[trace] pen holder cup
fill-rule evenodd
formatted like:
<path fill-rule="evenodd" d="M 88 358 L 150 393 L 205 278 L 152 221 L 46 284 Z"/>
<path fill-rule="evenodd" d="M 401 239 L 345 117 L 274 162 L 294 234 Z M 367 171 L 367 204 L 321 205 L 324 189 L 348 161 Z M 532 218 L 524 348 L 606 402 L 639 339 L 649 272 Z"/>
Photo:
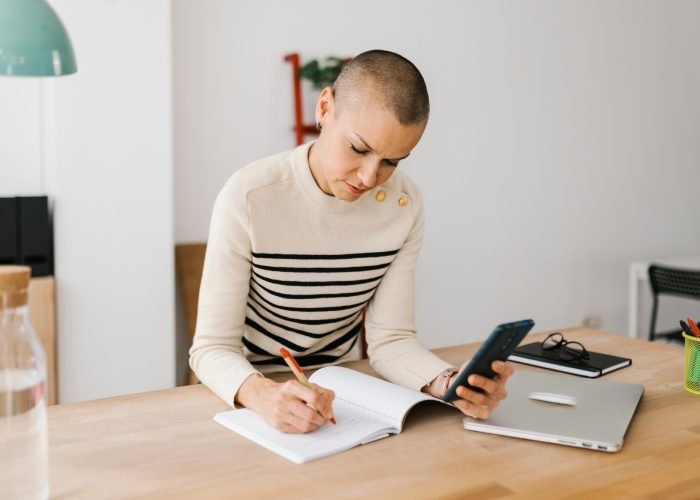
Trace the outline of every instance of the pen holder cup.
<path fill-rule="evenodd" d="M 684 388 L 689 392 L 700 395 L 700 337 L 690 336 L 684 333 L 682 334 L 685 339 L 685 377 Z"/>

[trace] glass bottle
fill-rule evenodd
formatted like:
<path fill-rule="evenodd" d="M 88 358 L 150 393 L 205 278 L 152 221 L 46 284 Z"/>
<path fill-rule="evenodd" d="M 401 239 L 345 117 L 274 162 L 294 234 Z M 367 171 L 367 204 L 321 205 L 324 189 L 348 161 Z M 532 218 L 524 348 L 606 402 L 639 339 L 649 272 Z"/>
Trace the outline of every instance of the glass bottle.
<path fill-rule="evenodd" d="M 0 266 L 0 499 L 46 499 L 49 495 L 47 415 L 46 410 L 46 357 L 29 320 L 27 304 L 30 268 L 23 266 Z"/>

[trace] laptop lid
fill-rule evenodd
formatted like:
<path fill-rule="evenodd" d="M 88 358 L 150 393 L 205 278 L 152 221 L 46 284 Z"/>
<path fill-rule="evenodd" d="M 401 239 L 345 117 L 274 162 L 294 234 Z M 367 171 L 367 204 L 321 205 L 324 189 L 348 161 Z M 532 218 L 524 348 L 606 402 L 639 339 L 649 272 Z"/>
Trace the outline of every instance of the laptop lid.
<path fill-rule="evenodd" d="M 559 375 L 519 370 L 507 381 L 508 396 L 486 420 L 480 420 L 466 417 L 462 420 L 466 429 L 482 432 L 611 452 L 617 451 L 622 447 L 624 436 L 644 390 L 643 385 L 601 380 L 582 379 L 568 375 Z"/>

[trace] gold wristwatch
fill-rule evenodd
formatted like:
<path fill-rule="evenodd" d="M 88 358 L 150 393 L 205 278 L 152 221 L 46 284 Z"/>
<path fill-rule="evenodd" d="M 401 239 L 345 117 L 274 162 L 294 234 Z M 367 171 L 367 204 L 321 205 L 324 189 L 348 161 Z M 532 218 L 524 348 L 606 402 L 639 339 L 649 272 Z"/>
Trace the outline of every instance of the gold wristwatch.
<path fill-rule="evenodd" d="M 438 382 L 439 392 L 438 390 L 439 397 L 443 397 L 446 393 L 448 389 L 450 377 L 459 371 L 456 367 L 450 367 L 443 371 L 438 377 L 439 381 Z"/>

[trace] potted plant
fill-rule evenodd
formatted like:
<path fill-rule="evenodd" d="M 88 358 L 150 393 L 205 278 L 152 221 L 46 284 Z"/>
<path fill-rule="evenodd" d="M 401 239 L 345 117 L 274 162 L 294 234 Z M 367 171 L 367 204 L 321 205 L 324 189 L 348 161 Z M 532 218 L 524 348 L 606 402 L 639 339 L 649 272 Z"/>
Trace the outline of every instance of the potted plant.
<path fill-rule="evenodd" d="M 314 89 L 320 90 L 332 84 L 340 73 L 343 67 L 350 59 L 331 56 L 325 59 L 325 64 L 322 65 L 317 59 L 313 59 L 300 68 L 298 72 L 298 78 L 310 81 Z"/>

